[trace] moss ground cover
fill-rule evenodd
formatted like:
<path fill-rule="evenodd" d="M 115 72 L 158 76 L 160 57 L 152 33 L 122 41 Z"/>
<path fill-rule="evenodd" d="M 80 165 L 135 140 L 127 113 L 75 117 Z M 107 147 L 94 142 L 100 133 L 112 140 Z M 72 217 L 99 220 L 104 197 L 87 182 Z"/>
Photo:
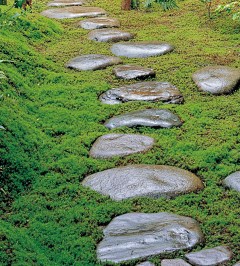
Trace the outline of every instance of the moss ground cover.
<path fill-rule="evenodd" d="M 90 4 L 106 9 L 110 15 L 121 20 L 122 28 L 128 30 L 136 35 L 136 40 L 163 40 L 174 44 L 176 48 L 172 53 L 159 57 L 140 59 L 122 58 L 125 64 L 137 64 L 154 69 L 157 73 L 156 79 L 170 82 L 178 87 L 184 95 L 185 101 L 184 105 L 165 105 L 161 103 L 151 103 L 133 102 L 111 106 L 100 104 L 98 98 L 100 94 L 113 87 L 135 82 L 117 80 L 112 74 L 112 67 L 92 72 L 79 72 L 63 68 L 63 64 L 71 58 L 81 54 L 97 53 L 111 55 L 109 48 L 112 44 L 96 43 L 86 39 L 87 31 L 77 27 L 74 23 L 77 19 L 59 21 L 42 18 L 38 13 L 45 8 L 43 3 L 39 3 L 27 17 L 22 16 L 13 25 L 0 29 L 0 41 L 1 59 L 15 60 L 13 63 L 0 63 L 1 69 L 9 79 L 0 79 L 0 90 L 1 112 L 0 123 L 6 130 L 0 129 L 1 140 L 0 187 L 1 204 L 0 243 L 0 265 L 98 265 L 95 249 L 102 236 L 102 227 L 108 224 L 114 216 L 130 212 L 155 212 L 166 211 L 195 218 L 199 221 L 206 238 L 205 244 L 194 249 L 209 248 L 224 244 L 230 245 L 235 255 L 231 265 L 240 260 L 239 195 L 222 187 L 222 180 L 231 173 L 240 169 L 239 160 L 240 145 L 239 128 L 240 109 L 239 105 L 240 93 L 238 89 L 230 95 L 218 96 L 198 92 L 190 77 L 193 72 L 207 65 L 224 65 L 240 68 L 239 22 L 233 21 L 226 14 L 216 15 L 210 20 L 206 17 L 205 7 L 199 2 L 187 0 L 178 4 L 181 9 L 164 12 L 156 5 L 149 11 L 134 11 L 124 12 L 120 10 L 120 0 L 99 0 Z M 203 180 L 205 188 L 201 193 L 180 196 L 173 200 L 138 198 L 117 202 L 81 186 L 80 181 L 87 175 L 107 169 L 131 164 L 163 164 L 175 166 L 191 171 Z M 184 123 L 182 127 L 173 129 L 131 128 L 118 128 L 110 132 L 143 134 L 157 139 L 155 147 L 147 153 L 132 155 L 125 158 L 117 157 L 107 160 L 93 159 L 88 156 L 89 150 L 96 138 L 109 132 L 102 124 L 105 120 L 115 115 L 147 108 L 166 108 L 179 116 Z M 162 255 L 151 259 L 158 266 L 162 258 L 182 258 L 184 252 Z M 121 265 L 136 265 L 136 260 Z M 101 265 L 112 265 L 110 262 Z"/>

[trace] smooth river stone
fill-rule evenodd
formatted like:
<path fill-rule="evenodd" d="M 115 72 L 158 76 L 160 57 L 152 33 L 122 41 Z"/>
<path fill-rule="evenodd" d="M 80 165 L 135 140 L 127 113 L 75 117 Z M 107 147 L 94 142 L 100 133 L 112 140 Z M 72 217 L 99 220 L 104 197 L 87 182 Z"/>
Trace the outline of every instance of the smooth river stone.
<path fill-rule="evenodd" d="M 123 56 L 131 58 L 143 58 L 151 56 L 156 56 L 165 54 L 174 50 L 175 47 L 171 44 L 166 42 L 160 41 L 145 41 L 141 42 L 136 42 L 118 43 L 113 45 L 110 49 L 112 53 L 118 56 Z"/>
<path fill-rule="evenodd" d="M 197 221 L 191 218 L 164 212 L 160 213 L 155 213 L 151 214 L 143 213 L 130 213 L 119 216 L 113 219 L 111 223 L 103 230 L 103 239 L 99 244 L 97 248 L 97 256 L 100 261 L 108 261 L 116 263 L 133 259 L 142 258 L 142 259 L 168 252 L 169 253 L 177 251 L 190 249 L 204 241 L 204 237 L 200 227 Z"/>
<path fill-rule="evenodd" d="M 185 260 L 179 259 L 165 259 L 161 261 L 161 266 L 191 266 L 191 265 L 184 261 Z"/>
<path fill-rule="evenodd" d="M 99 137 L 94 143 L 89 153 L 90 156 L 94 158 L 105 158 L 103 159 L 110 158 L 116 156 L 125 156 L 137 153 L 144 152 L 148 151 L 151 147 L 152 148 L 156 141 L 152 138 L 147 136 L 130 134 L 118 134 L 112 133 L 114 134 L 109 134 Z"/>
<path fill-rule="evenodd" d="M 122 60 L 120 58 L 111 56 L 94 54 L 90 54 L 88 55 L 84 55 L 76 57 L 70 60 L 66 63 L 63 65 L 68 68 L 72 68 L 81 71 L 86 71 L 103 69 L 109 66 L 114 65 L 121 64 L 122 62 Z"/>
<path fill-rule="evenodd" d="M 119 28 L 120 26 L 120 22 L 116 18 L 102 17 L 97 17 L 99 18 L 85 19 L 87 20 L 78 21 L 76 24 L 87 30 L 95 29 L 108 28 L 116 27 Z"/>
<path fill-rule="evenodd" d="M 87 5 L 88 3 L 84 1 L 80 0 L 56 0 L 52 1 L 48 3 L 47 4 L 48 7 L 52 7 L 67 6 L 76 6 Z"/>
<path fill-rule="evenodd" d="M 151 263 L 153 262 L 147 261 L 136 265 L 137 266 L 155 266 L 155 264 Z"/>
<path fill-rule="evenodd" d="M 203 266 L 212 266 L 223 265 L 228 263 L 231 262 L 231 261 L 233 254 L 231 250 L 226 246 L 219 246 L 217 247 L 203 250 L 186 254 L 185 257 L 192 265 Z"/>
<path fill-rule="evenodd" d="M 197 87 L 199 91 L 209 92 L 216 95 L 227 94 L 231 93 L 239 84 L 240 78 L 240 70 L 232 67 L 222 66 L 209 66 L 195 72 L 192 76 L 193 81 L 195 82 Z"/>
<path fill-rule="evenodd" d="M 203 185 L 200 179 L 192 173 L 176 167 L 160 165 L 130 165 L 122 167 L 110 169 L 87 176 L 82 182 L 82 185 L 98 192 L 106 196 L 108 195 L 113 199 L 117 200 L 130 199 L 136 197 L 150 197 L 156 199 L 163 197 L 168 199 L 177 197 L 177 196 L 201 190 L 203 189 Z"/>
<path fill-rule="evenodd" d="M 169 111 L 165 109 L 144 109 L 146 110 L 142 110 L 131 112 L 114 117 L 105 122 L 104 126 L 109 129 L 113 129 L 117 127 L 125 127 L 123 126 L 131 127 L 144 126 L 155 127 L 160 128 L 158 127 L 166 128 L 179 127 L 183 124 L 179 118 Z"/>
<path fill-rule="evenodd" d="M 183 96 L 181 92 L 175 86 L 170 83 L 162 81 L 159 82 L 155 81 L 147 81 L 149 82 L 144 82 L 123 86 L 125 87 L 114 88 L 109 90 L 100 96 L 99 100 L 100 99 L 102 103 L 114 105 L 115 104 L 123 103 L 131 101 L 139 101 L 156 102 L 161 101 L 167 103 L 179 104 L 183 103 Z"/>
<path fill-rule="evenodd" d="M 238 172 L 233 173 L 226 178 L 223 182 L 223 185 L 231 189 L 233 189 L 238 192 L 240 192 L 240 171 L 236 171 Z"/>
<path fill-rule="evenodd" d="M 240 261 L 235 264 L 232 266 L 240 266 Z"/>
<path fill-rule="evenodd" d="M 102 15 L 107 15 L 107 12 L 101 8 L 95 7 L 87 7 L 73 6 L 69 6 L 71 7 L 57 8 L 45 10 L 39 14 L 49 18 L 62 19 L 66 19 L 82 17 L 96 17 Z"/>
<path fill-rule="evenodd" d="M 122 65 L 124 66 L 120 66 L 113 69 L 113 72 L 117 78 L 121 78 L 126 80 L 133 79 L 137 79 L 137 78 L 141 79 L 145 79 L 149 77 L 155 77 L 156 75 L 155 71 L 152 69 L 137 65 Z"/>
<path fill-rule="evenodd" d="M 93 40 L 96 42 L 114 42 L 123 41 L 127 41 L 134 38 L 134 35 L 129 32 L 124 31 L 117 29 L 97 29 L 88 33 L 87 37 L 89 40 Z"/>

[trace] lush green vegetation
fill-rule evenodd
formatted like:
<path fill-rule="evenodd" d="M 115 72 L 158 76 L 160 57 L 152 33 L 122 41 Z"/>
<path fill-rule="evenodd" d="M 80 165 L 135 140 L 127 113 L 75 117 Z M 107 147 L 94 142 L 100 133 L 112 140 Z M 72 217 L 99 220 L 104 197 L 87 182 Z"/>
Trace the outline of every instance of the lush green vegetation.
<path fill-rule="evenodd" d="M 231 173 L 240 169 L 239 159 L 240 145 L 239 124 L 240 114 L 240 90 L 226 96 L 215 96 L 198 92 L 190 77 L 193 72 L 207 65 L 225 65 L 240 68 L 239 54 L 240 26 L 239 21 L 235 21 L 227 14 L 217 14 L 208 20 L 205 8 L 202 3 L 190 0 L 178 3 L 180 9 L 163 12 L 159 6 L 153 4 L 152 11 L 120 11 L 120 0 L 99 0 L 91 4 L 106 9 L 110 15 L 120 19 L 123 28 L 128 30 L 136 35 L 136 40 L 161 40 L 173 43 L 177 47 L 171 54 L 143 59 L 132 59 L 122 58 L 125 64 L 138 64 L 155 69 L 157 73 L 156 79 L 171 82 L 181 90 L 185 99 L 184 105 L 165 105 L 161 103 L 151 103 L 133 102 L 112 106 L 100 104 L 98 97 L 102 92 L 125 83 L 129 84 L 134 81 L 118 81 L 112 74 L 112 67 L 94 72 L 78 72 L 64 68 L 63 64 L 71 58 L 81 54 L 96 53 L 112 55 L 109 49 L 111 44 L 97 43 L 86 39 L 86 31 L 74 25 L 75 20 L 54 21 L 40 16 L 39 12 L 45 5 L 38 4 L 28 16 L 19 16 L 15 22 L 0 29 L 0 40 L 1 60 L 14 60 L 0 64 L 0 71 L 3 71 L 8 79 L 0 79 L 0 94 L 1 108 L 0 127 L 0 137 L 1 141 L 0 152 L 0 195 L 1 199 L 0 218 L 0 265 L 98 265 L 95 249 L 102 236 L 101 226 L 107 225 L 113 217 L 128 212 L 158 212 L 165 211 L 192 217 L 199 221 L 207 242 L 196 250 L 227 244 L 233 249 L 235 256 L 230 266 L 240 259 L 240 206 L 240 195 L 222 187 L 222 180 Z M 176 166 L 191 171 L 203 180 L 205 188 L 202 192 L 181 196 L 173 200 L 139 198 L 117 202 L 81 186 L 80 181 L 87 175 L 110 168 L 131 164 L 162 164 Z M 173 129 L 131 128 L 116 128 L 111 132 L 144 134 L 156 138 L 157 144 L 151 151 L 122 158 L 118 157 L 108 160 L 100 160 L 89 158 L 89 149 L 96 138 L 109 132 L 102 124 L 111 116 L 144 108 L 166 108 L 179 116 L 184 123 L 182 127 Z M 181 258 L 185 252 L 180 252 L 156 257 L 151 260 L 160 266 L 160 258 Z M 18 11 L 13 9 L 5 16 L 0 17 L 1 24 Z M 135 265 L 136 261 L 122 264 L 123 265 Z"/>

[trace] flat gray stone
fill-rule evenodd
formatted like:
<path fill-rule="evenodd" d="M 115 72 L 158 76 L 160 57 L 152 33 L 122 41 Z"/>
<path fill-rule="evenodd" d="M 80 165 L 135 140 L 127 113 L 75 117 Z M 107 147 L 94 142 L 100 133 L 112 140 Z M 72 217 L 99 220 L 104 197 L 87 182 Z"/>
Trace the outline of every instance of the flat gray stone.
<path fill-rule="evenodd" d="M 156 102 L 161 101 L 167 103 L 179 104 L 183 103 L 183 96 L 181 92 L 175 86 L 170 83 L 162 81 L 159 82 L 155 81 L 147 81 L 149 82 L 144 82 L 123 86 L 125 87 L 114 88 L 109 90 L 101 95 L 99 99 L 100 99 L 102 103 L 114 105 L 115 104 L 123 103 L 131 101 L 139 101 Z"/>
<path fill-rule="evenodd" d="M 87 7 L 75 6 L 71 6 L 69 7 L 57 8 L 45 10 L 40 13 L 42 15 L 49 18 L 62 19 L 66 19 L 82 17 L 95 17 L 103 15 L 107 15 L 107 12 L 101 8 L 95 7 Z"/>
<path fill-rule="evenodd" d="M 67 6 L 78 6 L 87 5 L 88 3 L 82 0 L 53 0 L 55 1 L 48 2 L 47 5 L 48 7 L 52 7 Z"/>
<path fill-rule="evenodd" d="M 232 67 L 224 66 L 209 66 L 195 72 L 192 76 L 193 81 L 195 82 L 197 87 L 199 91 L 209 92 L 215 95 L 228 94 L 232 92 L 238 85 L 240 80 L 240 70 Z"/>
<path fill-rule="evenodd" d="M 117 78 L 125 79 L 126 80 L 133 79 L 137 79 L 137 78 L 141 79 L 145 79 L 149 77 L 155 77 L 156 75 L 155 71 L 152 69 L 137 65 L 122 65 L 124 66 L 120 66 L 113 69 L 113 72 Z"/>
<path fill-rule="evenodd" d="M 235 264 L 232 266 L 240 266 L 240 261 Z"/>
<path fill-rule="evenodd" d="M 228 246 L 219 246 L 217 247 L 203 250 L 186 254 L 185 257 L 192 265 L 205 266 L 212 266 L 223 265 L 227 263 L 232 262 L 231 261 L 233 254 L 231 250 L 229 250 Z"/>
<path fill-rule="evenodd" d="M 93 18 L 79 21 L 75 24 L 79 26 L 80 26 L 85 29 L 88 30 L 94 29 L 109 28 L 115 27 L 118 28 L 120 27 L 120 22 L 116 18 L 102 17 L 96 17 L 98 18 Z"/>
<path fill-rule="evenodd" d="M 179 259 L 165 259 L 161 261 L 161 266 L 191 266 L 191 265 L 184 261 L 185 260 Z"/>
<path fill-rule="evenodd" d="M 109 134 L 99 137 L 94 143 L 89 153 L 90 156 L 94 158 L 105 158 L 103 159 L 110 158 L 116 156 L 125 156 L 137 153 L 144 152 L 145 152 L 152 148 L 156 141 L 152 138 L 147 136 L 131 134 L 118 134 L 112 133 L 114 134 Z"/>
<path fill-rule="evenodd" d="M 133 259 L 142 258 L 142 259 L 168 252 L 169 253 L 183 249 L 184 250 L 190 249 L 204 241 L 204 237 L 200 227 L 197 221 L 191 218 L 164 212 L 160 213 L 155 213 L 151 214 L 143 213 L 130 213 L 119 216 L 113 219 L 111 223 L 103 230 L 103 239 L 99 244 L 97 248 L 97 256 L 100 261 L 108 261 L 116 263 Z"/>
<path fill-rule="evenodd" d="M 89 40 L 93 40 L 96 42 L 114 42 L 123 41 L 127 41 L 134 38 L 134 35 L 129 32 L 124 31 L 117 29 L 97 29 L 88 33 L 87 37 Z"/>
<path fill-rule="evenodd" d="M 155 266 L 155 264 L 151 263 L 153 262 L 147 261 L 145 262 L 144 262 L 140 264 L 136 265 L 137 266 Z"/>
<path fill-rule="evenodd" d="M 118 43 L 113 45 L 110 49 L 112 53 L 118 56 L 123 56 L 131 58 L 143 58 L 151 56 L 156 56 L 165 54 L 174 50 L 175 47 L 171 44 L 166 42 L 160 41 L 145 41 L 141 42 L 136 42 Z"/>
<path fill-rule="evenodd" d="M 72 68 L 81 71 L 86 71 L 103 69 L 109 66 L 114 65 L 121 64 L 122 62 L 122 60 L 120 58 L 111 56 L 94 54 L 90 54 L 88 55 L 84 55 L 76 57 L 70 60 L 66 63 L 63 65 L 68 68 Z"/>
<path fill-rule="evenodd" d="M 156 199 L 163 197 L 168 199 L 177 197 L 177 196 L 196 191 L 203 190 L 203 185 L 200 179 L 192 173 L 176 167 L 161 165 L 130 165 L 122 167 L 110 169 L 87 176 L 82 182 L 82 185 L 96 191 L 105 196 L 109 195 L 113 199 L 117 200 L 130 199 L 136 197 L 150 197 Z"/>
<path fill-rule="evenodd" d="M 144 109 L 146 110 L 142 110 L 131 112 L 114 117 L 105 122 L 104 126 L 109 129 L 113 129 L 117 127 L 121 127 L 125 126 L 130 127 L 144 126 L 157 127 L 167 128 L 178 127 L 182 125 L 182 123 L 180 119 L 172 113 L 170 111 L 163 109 Z"/>
<path fill-rule="evenodd" d="M 226 178 L 223 182 L 223 185 L 231 189 L 233 189 L 238 192 L 240 192 L 240 171 L 236 171 L 238 172 L 233 173 Z"/>

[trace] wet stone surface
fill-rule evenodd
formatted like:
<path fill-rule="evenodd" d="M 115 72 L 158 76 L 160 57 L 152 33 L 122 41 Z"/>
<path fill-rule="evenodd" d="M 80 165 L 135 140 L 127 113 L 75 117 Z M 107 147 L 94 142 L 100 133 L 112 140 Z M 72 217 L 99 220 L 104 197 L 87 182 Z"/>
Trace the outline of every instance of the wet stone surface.
<path fill-rule="evenodd" d="M 129 32 L 124 31 L 117 29 L 96 29 L 98 30 L 94 30 L 88 33 L 87 37 L 89 40 L 93 40 L 97 42 L 114 42 L 123 41 L 127 41 L 134 38 L 134 35 Z"/>
<path fill-rule="evenodd" d="M 52 7 L 67 6 L 76 6 L 87 5 L 88 3 L 82 0 L 53 0 L 55 1 L 48 2 L 47 5 L 48 7 Z"/>
<path fill-rule="evenodd" d="M 45 10 L 40 13 L 42 15 L 49 18 L 62 19 L 66 19 L 82 17 L 95 17 L 103 15 L 107 15 L 107 12 L 101 8 L 95 7 L 85 7 L 75 6 L 71 6 L 69 7 L 57 8 Z"/>
<path fill-rule="evenodd" d="M 107 28 L 118 27 L 116 28 L 120 27 L 120 22 L 116 18 L 102 17 L 98 17 L 96 18 L 88 19 L 80 21 L 79 21 L 75 24 L 78 25 L 87 30 L 96 29 Z"/>
<path fill-rule="evenodd" d="M 103 69 L 109 66 L 114 65 L 121 64 L 122 62 L 121 58 L 103 55 L 94 54 L 90 54 L 88 55 L 84 55 L 76 57 L 70 60 L 66 63 L 63 65 L 68 68 L 72 68 L 81 71 L 86 71 Z"/>
<path fill-rule="evenodd" d="M 165 259 L 161 261 L 161 266 L 191 266 L 190 264 L 181 259 Z"/>
<path fill-rule="evenodd" d="M 240 171 L 236 171 L 238 172 L 233 173 L 230 175 L 225 179 L 224 178 L 223 185 L 240 193 Z"/>
<path fill-rule="evenodd" d="M 143 258 L 143 259 L 163 253 L 177 251 L 181 249 L 185 250 L 193 247 L 204 241 L 204 237 L 197 221 L 191 218 L 163 212 L 161 213 L 148 214 L 144 213 L 130 213 L 119 216 L 113 219 L 111 223 L 103 230 L 103 239 L 99 244 L 97 248 L 97 256 L 100 261 L 109 261 L 117 263 L 138 258 Z"/>
<path fill-rule="evenodd" d="M 101 102 L 107 104 L 112 104 L 110 105 L 116 104 L 123 103 L 131 101 L 141 101 L 156 102 L 161 101 L 165 103 L 170 103 L 179 104 L 183 103 L 183 96 L 181 92 L 175 86 L 170 83 L 162 81 L 158 82 L 154 81 L 150 81 L 148 82 L 144 82 L 128 85 L 124 87 L 114 88 L 104 93 L 100 97 Z"/>
<path fill-rule="evenodd" d="M 147 110 L 142 110 L 131 112 L 114 117 L 108 120 L 104 125 L 105 127 L 109 129 L 113 129 L 117 127 L 121 127 L 125 126 L 130 127 L 144 126 L 168 128 L 177 127 L 181 126 L 182 124 L 181 120 L 179 118 L 169 111 L 164 109 L 145 109 Z"/>
<path fill-rule="evenodd" d="M 168 199 L 177 197 L 177 196 L 196 191 L 203 190 L 203 185 L 200 179 L 195 175 L 185 170 L 176 167 L 160 165 L 130 165 L 123 167 L 115 168 L 96 173 L 87 177 L 82 181 L 82 185 L 96 191 L 104 195 L 109 195 L 112 199 L 119 200 L 128 199 L 136 197 L 150 197 L 156 199 L 163 197 Z"/>
<path fill-rule="evenodd" d="M 148 42 L 145 41 L 141 42 L 136 42 L 118 43 L 113 45 L 110 49 L 113 54 L 119 56 L 123 56 L 131 58 L 143 58 L 151 56 L 156 56 L 165 54 L 174 50 L 175 47 L 171 44 L 166 42 L 160 41 L 150 41 Z"/>
<path fill-rule="evenodd" d="M 147 136 L 130 134 L 118 134 L 112 133 L 114 134 L 109 134 L 99 137 L 94 143 L 90 151 L 89 155 L 94 158 L 105 158 L 103 159 L 110 158 L 116 156 L 125 156 L 137 153 L 144 152 L 145 152 L 152 148 L 156 141 L 152 138 Z"/>
<path fill-rule="evenodd" d="M 222 66 L 209 66 L 195 72 L 192 76 L 193 81 L 195 82 L 197 87 L 199 91 L 209 92 L 216 95 L 227 94 L 231 93 L 239 84 L 240 80 L 240 70 L 232 67 Z"/>
<path fill-rule="evenodd" d="M 145 79 L 149 77 L 155 77 L 156 75 L 155 71 L 152 69 L 137 65 L 122 65 L 124 66 L 120 66 L 113 69 L 113 72 L 117 78 L 125 79 L 126 80 L 133 79 L 137 79 L 137 78 L 141 79 Z"/>
<path fill-rule="evenodd" d="M 228 263 L 231 262 L 231 261 L 233 254 L 231 250 L 226 246 L 217 246 L 219 247 L 212 248 L 190 253 L 185 255 L 185 258 L 193 265 L 204 266 L 208 266 L 223 265 Z"/>

